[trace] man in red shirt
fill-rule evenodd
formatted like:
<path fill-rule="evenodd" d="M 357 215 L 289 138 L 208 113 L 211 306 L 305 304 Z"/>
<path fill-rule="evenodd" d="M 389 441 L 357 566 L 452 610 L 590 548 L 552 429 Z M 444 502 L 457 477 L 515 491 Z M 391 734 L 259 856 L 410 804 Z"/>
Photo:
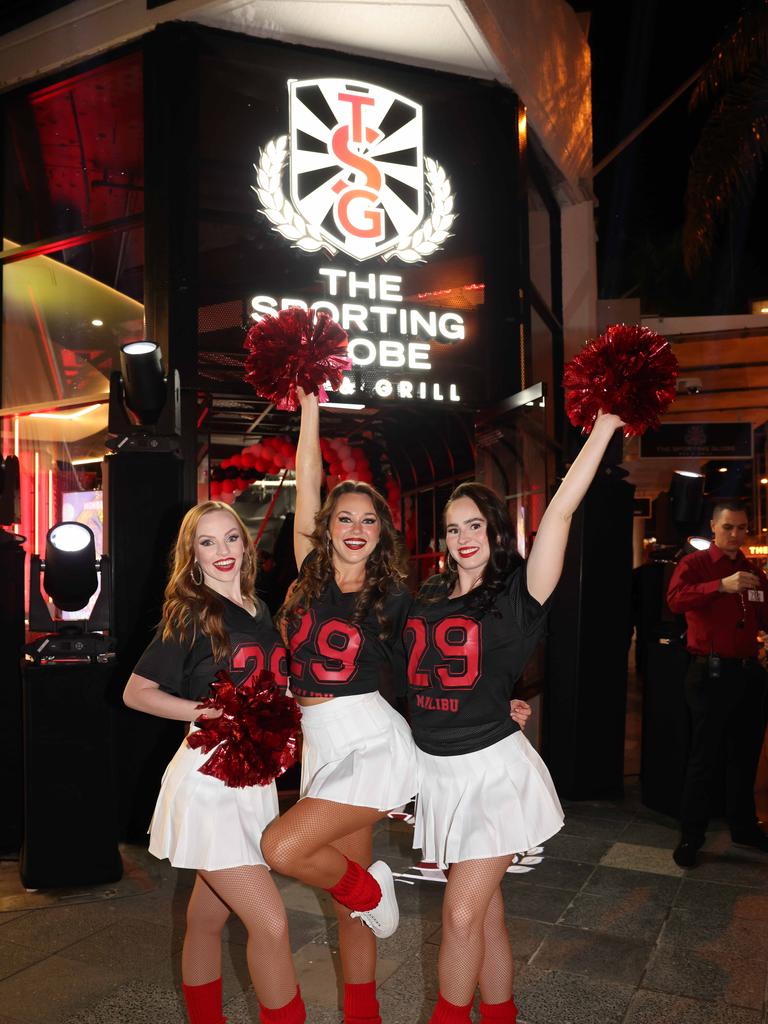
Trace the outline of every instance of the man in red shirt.
<path fill-rule="evenodd" d="M 768 852 L 768 836 L 758 827 L 753 796 L 755 776 L 766 727 L 766 674 L 758 662 L 758 630 L 768 630 L 768 578 L 760 571 L 754 571 L 740 549 L 749 531 L 746 513 L 735 501 L 716 504 L 711 523 L 714 539 L 708 549 L 682 557 L 670 581 L 667 598 L 671 611 L 685 614 L 687 625 L 687 649 L 692 655 L 684 686 L 691 719 L 691 744 L 681 803 L 682 837 L 673 854 L 676 864 L 692 868 L 705 837 L 719 749 L 726 748 L 726 812 L 733 842 Z"/>

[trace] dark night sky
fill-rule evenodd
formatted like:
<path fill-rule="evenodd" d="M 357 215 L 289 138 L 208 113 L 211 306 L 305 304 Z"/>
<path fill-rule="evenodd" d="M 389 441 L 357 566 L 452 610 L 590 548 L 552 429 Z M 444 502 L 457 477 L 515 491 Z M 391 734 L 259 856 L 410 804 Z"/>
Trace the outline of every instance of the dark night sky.
<path fill-rule="evenodd" d="M 768 261 L 764 249 L 764 227 L 768 214 L 768 175 L 764 170 L 750 203 L 734 209 L 717 240 L 713 257 L 692 280 L 681 266 L 680 238 L 684 215 L 684 197 L 689 157 L 698 136 L 703 114 L 689 111 L 690 89 L 595 179 L 599 241 L 598 257 L 600 297 L 640 296 L 644 313 L 675 315 L 749 312 L 752 299 L 768 296 Z M 595 0 L 571 5 L 577 10 L 592 12 L 589 39 L 592 52 L 594 153 L 596 163 L 685 81 L 709 57 L 717 41 L 737 19 L 742 5 L 737 2 L 703 3 L 690 0 Z"/>

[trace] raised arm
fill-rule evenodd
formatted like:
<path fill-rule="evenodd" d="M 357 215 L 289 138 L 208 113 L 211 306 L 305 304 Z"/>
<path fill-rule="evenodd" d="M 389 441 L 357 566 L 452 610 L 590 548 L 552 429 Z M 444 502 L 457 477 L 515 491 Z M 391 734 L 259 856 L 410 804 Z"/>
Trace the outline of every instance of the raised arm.
<path fill-rule="evenodd" d="M 546 510 L 537 533 L 527 564 L 527 584 L 529 593 L 541 604 L 548 599 L 558 582 L 561 575 L 572 517 L 581 502 L 596 474 L 603 456 L 616 430 L 624 425 L 616 415 L 600 413 L 589 437 L 568 471 Z"/>
<path fill-rule="evenodd" d="M 321 451 L 319 441 L 319 406 L 317 395 L 307 395 L 299 388 L 301 407 L 301 424 L 296 456 L 296 508 L 294 526 L 294 551 L 298 569 L 313 547 L 309 539 L 315 527 L 315 518 L 321 506 L 321 491 L 323 471 Z"/>

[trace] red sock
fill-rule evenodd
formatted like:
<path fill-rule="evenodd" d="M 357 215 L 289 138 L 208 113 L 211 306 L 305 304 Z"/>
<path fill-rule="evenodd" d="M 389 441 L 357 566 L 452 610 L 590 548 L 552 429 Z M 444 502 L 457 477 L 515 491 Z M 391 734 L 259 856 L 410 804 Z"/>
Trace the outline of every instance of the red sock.
<path fill-rule="evenodd" d="M 379 1012 L 379 1005 L 376 995 L 376 985 L 375 981 L 358 984 L 344 984 L 344 1024 L 381 1024 L 381 1018 Z"/>
<path fill-rule="evenodd" d="M 262 1024 L 304 1024 L 306 1017 L 306 1011 L 299 987 L 297 987 L 296 993 L 292 1000 L 280 1008 L 271 1009 L 260 1003 L 260 1017 Z"/>
<path fill-rule="evenodd" d="M 351 910 L 356 911 L 365 911 L 373 909 L 380 902 L 382 895 L 380 887 L 377 881 L 357 863 L 346 858 L 347 866 L 345 873 L 335 885 L 327 890 L 336 901 Z"/>
<path fill-rule="evenodd" d="M 495 1004 L 488 1004 L 481 1001 L 479 1005 L 481 1024 L 490 1024 L 490 1022 L 502 1022 L 502 1024 L 515 1024 L 518 1011 L 512 996 L 510 999 L 504 1002 Z"/>
<path fill-rule="evenodd" d="M 206 984 L 190 986 L 182 983 L 182 988 L 189 1018 L 190 1024 L 225 1024 L 222 1006 L 222 979 L 220 978 Z"/>
<path fill-rule="evenodd" d="M 470 1020 L 470 1012 L 472 1005 L 472 1001 L 465 1005 L 458 1005 L 445 1000 L 443 996 L 439 994 L 437 1003 L 430 1020 L 429 1024 L 467 1024 Z"/>

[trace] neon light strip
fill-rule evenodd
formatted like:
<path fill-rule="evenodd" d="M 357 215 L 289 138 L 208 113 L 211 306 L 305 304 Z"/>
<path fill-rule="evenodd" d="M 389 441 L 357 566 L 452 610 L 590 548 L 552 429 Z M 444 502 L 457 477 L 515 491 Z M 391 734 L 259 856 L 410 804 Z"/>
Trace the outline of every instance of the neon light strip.
<path fill-rule="evenodd" d="M 99 457 L 91 457 L 75 459 L 71 460 L 71 465 L 73 466 L 93 464 L 102 463 L 104 460 L 104 456 Z"/>
<path fill-rule="evenodd" d="M 33 525 L 34 553 L 39 555 L 39 471 L 40 467 L 39 458 L 39 452 L 36 450 L 34 454 L 34 518 Z"/>
<path fill-rule="evenodd" d="M 97 403 L 81 408 L 72 413 L 37 412 L 28 414 L 30 418 L 37 418 L 63 420 L 72 420 L 77 419 L 85 415 L 98 409 L 106 403 Z"/>
<path fill-rule="evenodd" d="M 53 470 L 49 468 L 48 475 L 48 508 L 47 525 L 49 531 L 52 528 L 54 523 L 53 504 Z"/>

